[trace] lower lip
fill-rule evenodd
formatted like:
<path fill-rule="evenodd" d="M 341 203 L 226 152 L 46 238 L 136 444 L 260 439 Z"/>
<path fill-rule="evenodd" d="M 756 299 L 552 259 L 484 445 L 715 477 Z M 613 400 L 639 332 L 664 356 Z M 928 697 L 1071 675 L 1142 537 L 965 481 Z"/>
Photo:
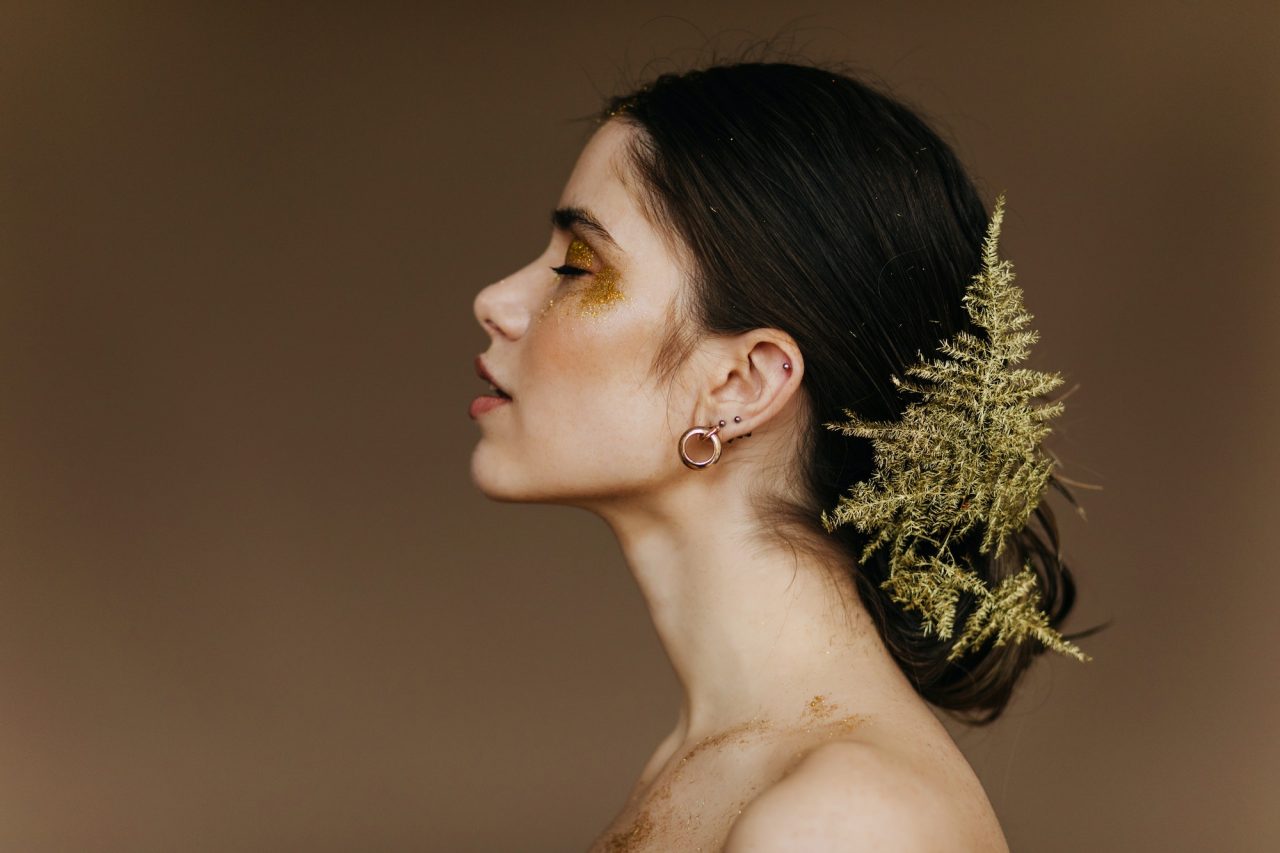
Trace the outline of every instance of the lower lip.
<path fill-rule="evenodd" d="M 509 398 L 500 397 L 489 395 L 483 395 L 477 397 L 471 402 L 469 412 L 471 418 L 474 419 L 494 409 L 511 402 Z"/>

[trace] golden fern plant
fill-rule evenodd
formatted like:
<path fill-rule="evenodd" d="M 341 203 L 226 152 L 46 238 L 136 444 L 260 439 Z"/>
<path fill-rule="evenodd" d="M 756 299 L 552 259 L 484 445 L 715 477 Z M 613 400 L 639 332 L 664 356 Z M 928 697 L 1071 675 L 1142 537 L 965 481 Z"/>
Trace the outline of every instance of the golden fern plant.
<path fill-rule="evenodd" d="M 949 544 L 978 525 L 985 530 L 978 552 L 1002 554 L 1006 537 L 1024 526 L 1039 501 L 1056 461 L 1042 452 L 1039 444 L 1050 431 L 1047 421 L 1063 412 L 1063 403 L 1036 405 L 1033 399 L 1063 384 L 1060 374 L 1008 367 L 1024 359 L 1039 333 L 1025 328 L 1033 316 L 1025 312 L 1009 261 L 998 258 L 998 243 L 1004 210 L 1004 193 L 997 197 L 983 246 L 983 267 L 968 288 L 963 301 L 972 320 L 988 332 L 989 342 L 963 330 L 938 348 L 948 359 L 922 360 L 905 371 L 929 385 L 891 377 L 896 387 L 919 395 L 897 422 L 869 422 L 846 408 L 847 423 L 824 423 L 827 428 L 873 440 L 876 471 L 841 497 L 833 512 L 820 515 L 827 533 L 848 522 L 872 536 L 861 559 L 889 543 L 889 575 L 882 585 L 897 603 L 922 615 L 922 630 L 949 640 L 953 635 L 961 593 L 973 595 L 976 603 L 949 654 L 951 661 L 994 637 L 995 646 L 1032 636 L 1051 649 L 1085 661 L 1090 658 L 1053 628 L 1041 608 L 1036 575 L 1028 563 L 992 589 L 950 551 Z"/>

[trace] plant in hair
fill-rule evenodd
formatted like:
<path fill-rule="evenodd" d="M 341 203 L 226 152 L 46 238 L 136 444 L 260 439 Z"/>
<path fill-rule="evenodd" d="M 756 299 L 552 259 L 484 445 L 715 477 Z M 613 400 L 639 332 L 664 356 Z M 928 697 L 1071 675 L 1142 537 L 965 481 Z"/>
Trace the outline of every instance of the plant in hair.
<path fill-rule="evenodd" d="M 945 640 L 955 636 L 958 605 L 963 595 L 973 596 L 974 605 L 952 646 L 950 661 L 992 639 L 996 647 L 1032 636 L 1049 648 L 1083 661 L 1090 658 L 1055 630 L 1041 609 L 1036 575 L 1029 563 L 991 588 L 951 547 L 971 531 L 982 533 L 979 553 L 1001 555 L 1007 537 L 1023 527 L 1039 501 L 1058 460 L 1042 452 L 1041 442 L 1050 431 L 1047 421 L 1063 412 L 1063 403 L 1038 404 L 1033 401 L 1062 384 L 1061 374 L 1009 367 L 1025 359 L 1039 332 L 1025 328 L 1033 316 L 1025 312 L 1009 261 L 998 258 L 998 243 L 1004 210 L 1003 193 L 996 200 L 982 248 L 982 271 L 975 275 L 963 300 L 973 324 L 986 330 L 988 340 L 962 330 L 938 348 L 948 359 L 922 360 L 904 371 L 928 384 L 891 377 L 899 391 L 920 395 L 908 405 L 899 421 L 869 421 L 844 408 L 848 422 L 823 424 L 830 429 L 872 440 L 876 468 L 870 477 L 854 485 L 831 512 L 823 510 L 820 521 L 828 533 L 849 522 L 871 537 L 861 557 L 865 561 L 878 547 L 890 545 L 889 574 L 880 586 L 900 605 L 921 615 L 923 631 Z"/>

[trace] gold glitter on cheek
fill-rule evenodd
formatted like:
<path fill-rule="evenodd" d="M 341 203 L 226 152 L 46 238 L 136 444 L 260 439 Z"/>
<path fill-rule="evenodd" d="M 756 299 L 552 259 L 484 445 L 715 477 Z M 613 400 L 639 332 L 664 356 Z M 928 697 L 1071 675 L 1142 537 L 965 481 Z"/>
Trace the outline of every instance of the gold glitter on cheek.
<path fill-rule="evenodd" d="M 541 321 L 552 308 L 555 303 L 555 299 L 553 298 L 546 303 L 537 316 L 537 320 Z"/>
<path fill-rule="evenodd" d="M 618 270 L 612 267 L 605 267 L 602 271 L 594 275 L 589 284 L 579 295 L 580 314 L 584 316 L 597 316 L 614 304 L 625 299 L 624 295 L 618 287 L 618 283 L 620 276 Z"/>

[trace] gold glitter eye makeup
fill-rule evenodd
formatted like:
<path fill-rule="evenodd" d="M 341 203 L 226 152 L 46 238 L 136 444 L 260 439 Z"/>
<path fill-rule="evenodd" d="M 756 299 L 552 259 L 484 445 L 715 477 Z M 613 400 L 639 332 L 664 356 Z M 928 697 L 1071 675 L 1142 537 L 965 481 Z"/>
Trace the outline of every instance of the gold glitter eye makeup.
<path fill-rule="evenodd" d="M 583 240 L 573 239 L 567 249 L 565 264 L 569 266 L 588 269 L 592 267 L 595 261 L 595 253 Z"/>
<path fill-rule="evenodd" d="M 624 299 L 624 295 L 618 287 L 620 275 L 618 270 L 611 266 L 607 266 L 598 273 L 593 276 L 590 286 L 582 290 L 578 295 L 582 315 L 598 316 L 609 306 Z"/>
<path fill-rule="evenodd" d="M 571 242 L 566 253 L 566 259 L 563 265 L 551 268 L 557 275 L 569 278 L 576 278 L 590 273 L 590 268 L 594 262 L 594 253 L 591 248 L 581 241 L 576 239 Z"/>
<path fill-rule="evenodd" d="M 617 269 L 606 265 L 598 272 L 593 272 L 592 268 L 596 262 L 596 255 L 592 248 L 580 239 L 573 239 L 568 248 L 564 265 L 550 268 L 559 276 L 572 279 L 590 276 L 590 285 L 577 291 L 577 298 L 580 308 L 580 314 L 584 316 L 597 316 L 606 306 L 625 298 L 617 286 L 620 277 Z"/>

